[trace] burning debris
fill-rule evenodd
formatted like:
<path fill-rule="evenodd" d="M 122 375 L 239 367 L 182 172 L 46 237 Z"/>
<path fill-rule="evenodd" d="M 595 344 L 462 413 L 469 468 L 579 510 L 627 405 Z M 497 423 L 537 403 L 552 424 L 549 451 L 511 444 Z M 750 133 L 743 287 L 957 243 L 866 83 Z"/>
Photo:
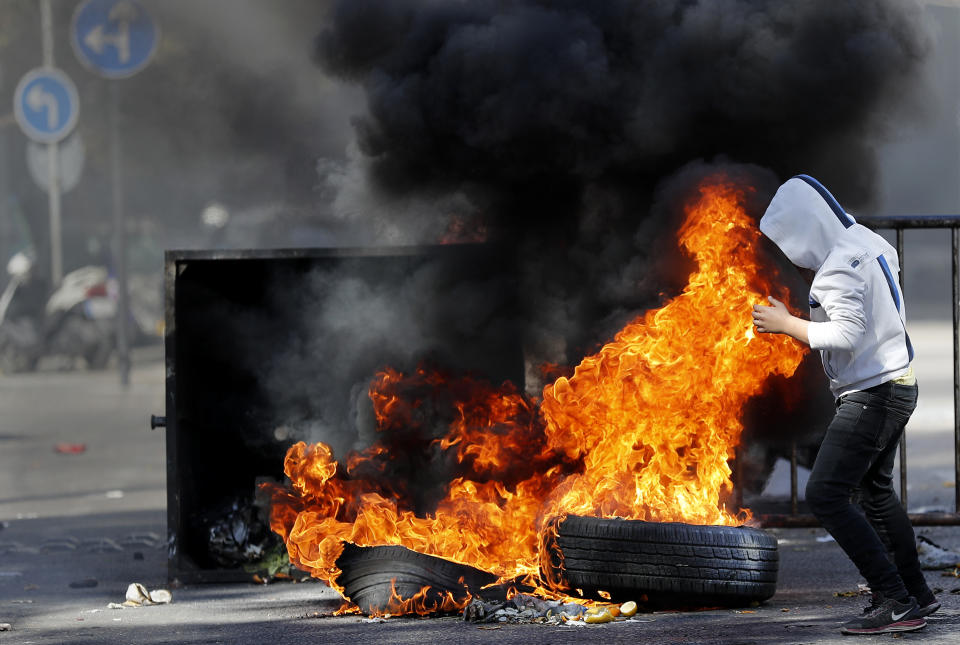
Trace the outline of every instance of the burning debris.
<path fill-rule="evenodd" d="M 423 554 L 398 546 L 358 547 L 347 543 L 336 564 L 343 572 L 336 581 L 343 587 L 343 594 L 365 614 L 376 616 L 391 615 L 444 613 L 457 612 L 473 597 L 481 593 L 484 588 L 497 582 L 496 576 L 477 569 Z"/>
<path fill-rule="evenodd" d="M 209 554 L 218 564 L 228 567 L 251 564 L 260 561 L 276 543 L 275 536 L 260 516 L 259 510 L 250 500 L 235 498 L 219 512 L 204 518 L 209 538 Z"/>
<path fill-rule="evenodd" d="M 474 598 L 463 611 L 463 620 L 467 622 L 480 623 L 537 623 L 557 625 L 573 621 L 581 621 L 585 623 L 599 623 L 610 622 L 618 617 L 629 618 L 635 615 L 638 608 L 636 602 L 629 601 L 620 605 L 599 605 L 589 607 L 582 603 L 557 600 L 547 600 L 527 594 L 518 594 L 505 601 L 486 601 Z"/>
<path fill-rule="evenodd" d="M 291 485 L 273 488 L 272 528 L 285 539 L 292 562 L 345 593 L 338 564 L 347 543 L 361 547 L 396 545 L 493 574 L 502 582 L 519 581 L 552 598 L 565 593 L 561 581 L 542 577 L 545 535 L 566 515 L 735 526 L 750 518 L 749 510 L 726 508 L 731 488 L 729 461 L 743 429 L 739 414 L 748 400 L 761 392 L 769 374 L 792 375 L 805 352 L 787 338 L 753 335 L 749 306 L 774 289 L 758 250 L 759 233 L 743 206 L 750 189 L 717 176 L 701 184 L 686 206 L 687 218 L 679 232 L 680 243 L 697 263 L 686 288 L 667 304 L 634 320 L 597 354 L 584 359 L 569 378 L 563 376 L 544 388 L 542 400 L 532 400 L 507 383 L 498 388 L 468 379 L 453 379 L 422 369 L 408 376 L 386 368 L 369 388 L 377 420 L 378 442 L 338 463 L 328 445 L 298 443 L 289 450 L 284 466 Z M 393 473 L 407 458 L 404 447 L 417 446 L 451 474 L 443 498 L 432 508 L 422 510 Z M 446 436 L 426 441 L 415 440 L 423 402 L 403 397 L 406 391 L 422 391 L 422 383 L 457 394 Z"/>

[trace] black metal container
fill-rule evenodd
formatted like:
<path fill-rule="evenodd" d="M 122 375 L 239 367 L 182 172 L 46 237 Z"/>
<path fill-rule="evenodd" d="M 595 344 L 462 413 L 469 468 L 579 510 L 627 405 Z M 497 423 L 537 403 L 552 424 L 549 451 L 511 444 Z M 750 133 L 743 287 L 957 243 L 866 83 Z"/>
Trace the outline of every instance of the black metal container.
<path fill-rule="evenodd" d="M 166 315 L 166 430 L 169 558 L 169 577 L 185 583 L 250 578 L 241 561 L 222 557 L 214 545 L 233 540 L 239 545 L 258 527 L 250 525 L 250 506 L 259 479 L 282 479 L 286 448 L 297 440 L 328 442 L 339 456 L 370 441 L 372 411 L 366 393 L 374 373 L 387 366 L 407 373 L 424 361 L 455 373 L 470 373 L 498 383 L 508 379 L 523 389 L 524 364 L 517 303 L 515 262 L 510 249 L 487 245 L 449 245 L 432 247 L 242 251 L 167 251 L 165 263 Z"/>

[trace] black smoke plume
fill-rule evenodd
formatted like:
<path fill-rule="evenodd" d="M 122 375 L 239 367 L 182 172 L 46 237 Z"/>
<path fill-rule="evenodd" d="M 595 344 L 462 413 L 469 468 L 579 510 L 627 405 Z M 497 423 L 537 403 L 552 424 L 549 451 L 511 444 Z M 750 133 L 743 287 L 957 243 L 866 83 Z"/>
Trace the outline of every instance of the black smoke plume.
<path fill-rule="evenodd" d="M 907 115 L 903 100 L 930 46 L 920 6 L 913 1 L 795 0 L 608 0 L 600 3 L 569 0 L 343 0 L 335 4 L 316 44 L 316 58 L 327 73 L 358 83 L 366 95 L 366 111 L 354 119 L 355 136 L 371 189 L 396 199 L 464 195 L 470 206 L 459 215 L 483 224 L 489 236 L 514 241 L 527 261 L 524 287 L 538 294 L 528 316 L 537 332 L 527 343 L 544 354 L 575 359 L 623 320 L 624 313 L 654 304 L 658 294 L 680 285 L 663 248 L 671 223 L 651 209 L 657 185 L 691 160 L 723 158 L 766 168 L 781 179 L 802 171 L 819 177 L 851 206 L 869 204 L 877 174 L 872 149 L 890 123 Z"/>

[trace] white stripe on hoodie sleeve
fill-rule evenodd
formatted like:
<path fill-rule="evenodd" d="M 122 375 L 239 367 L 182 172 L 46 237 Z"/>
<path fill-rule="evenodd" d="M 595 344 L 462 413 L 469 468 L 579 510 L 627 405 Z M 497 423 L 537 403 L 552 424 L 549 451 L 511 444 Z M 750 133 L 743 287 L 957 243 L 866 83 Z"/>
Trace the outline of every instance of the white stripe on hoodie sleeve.
<path fill-rule="evenodd" d="M 826 322 L 811 322 L 808 329 L 808 336 L 810 347 L 818 350 L 836 350 L 853 351 L 866 329 L 866 325 L 864 300 L 866 287 L 862 274 L 853 268 L 844 266 L 822 270 L 816 277 L 810 294 L 819 301 L 828 319 Z"/>

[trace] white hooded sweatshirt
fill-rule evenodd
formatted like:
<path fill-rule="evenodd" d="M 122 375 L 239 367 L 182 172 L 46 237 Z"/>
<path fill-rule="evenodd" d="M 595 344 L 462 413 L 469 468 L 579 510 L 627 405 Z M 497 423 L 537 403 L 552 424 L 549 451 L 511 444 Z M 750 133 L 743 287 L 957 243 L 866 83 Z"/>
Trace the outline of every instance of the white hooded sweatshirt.
<path fill-rule="evenodd" d="M 781 185 L 760 222 L 760 229 L 795 265 L 816 271 L 809 293 L 811 323 L 808 329 L 810 347 L 819 350 L 832 392 L 836 397 L 884 383 L 907 373 L 913 354 L 905 327 L 905 308 L 898 284 L 899 266 L 896 250 L 880 236 L 855 221 L 820 183 L 807 175 L 798 175 Z"/>

